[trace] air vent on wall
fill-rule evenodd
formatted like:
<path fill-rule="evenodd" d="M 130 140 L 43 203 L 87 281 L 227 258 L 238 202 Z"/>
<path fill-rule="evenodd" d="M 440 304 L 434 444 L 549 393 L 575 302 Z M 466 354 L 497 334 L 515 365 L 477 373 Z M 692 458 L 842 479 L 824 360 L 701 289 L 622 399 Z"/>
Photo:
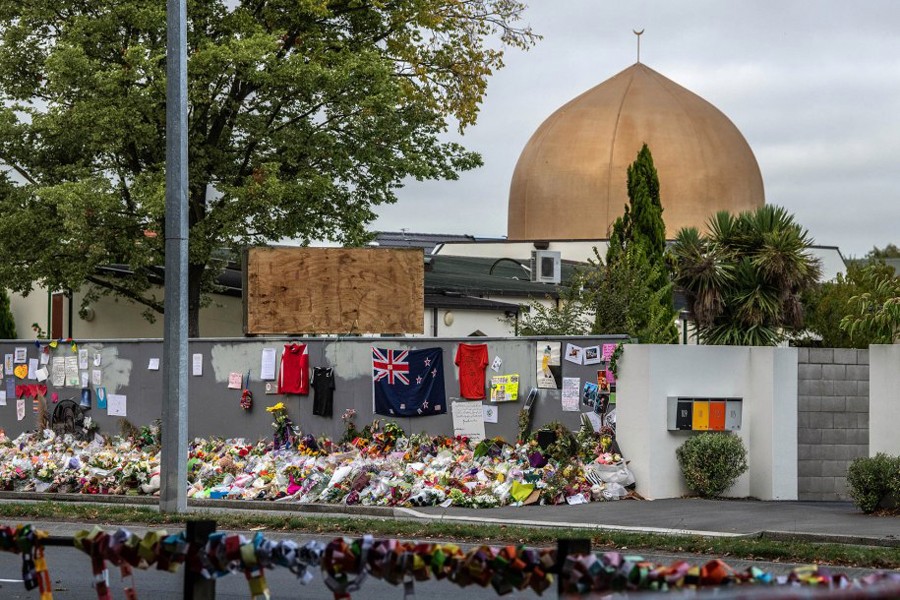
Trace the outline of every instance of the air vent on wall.
<path fill-rule="evenodd" d="M 558 251 L 540 250 L 533 250 L 531 257 L 531 280 L 535 282 L 558 284 L 561 280 L 561 253 Z"/>

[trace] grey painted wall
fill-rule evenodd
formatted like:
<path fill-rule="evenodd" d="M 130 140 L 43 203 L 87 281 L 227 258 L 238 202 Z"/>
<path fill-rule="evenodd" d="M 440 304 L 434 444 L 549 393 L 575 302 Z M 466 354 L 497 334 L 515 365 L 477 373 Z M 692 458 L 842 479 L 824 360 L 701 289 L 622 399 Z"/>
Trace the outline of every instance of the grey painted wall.
<path fill-rule="evenodd" d="M 195 340 L 190 342 L 190 353 L 203 353 L 203 375 L 198 377 L 189 374 L 189 436 L 243 437 L 252 439 L 271 436 L 272 417 L 264 409 L 282 399 L 287 406 L 291 417 L 305 433 L 341 438 L 344 430 L 341 416 L 347 407 L 357 410 L 356 426 L 360 428 L 374 419 L 372 404 L 371 346 L 415 349 L 433 347 L 442 347 L 447 399 L 459 398 L 459 387 L 454 358 L 458 343 L 488 343 L 489 361 L 499 355 L 504 362 L 499 374 L 520 373 L 520 401 L 499 405 L 499 423 L 485 425 L 487 435 L 515 440 L 518 431 L 517 416 L 526 396 L 536 380 L 536 345 L 541 340 L 561 341 L 562 352 L 568 340 L 582 347 L 616 340 L 609 337 L 590 338 L 462 338 L 458 339 L 400 338 L 263 338 Z M 162 358 L 162 342 L 158 340 L 110 341 L 79 341 L 79 348 L 88 350 L 91 359 L 96 351 L 101 353 L 103 384 L 109 393 L 127 395 L 127 419 L 136 425 L 148 424 L 161 416 L 163 371 L 148 371 L 149 358 Z M 266 395 L 259 377 L 262 348 L 276 348 L 279 356 L 286 341 L 301 341 L 309 346 L 310 368 L 328 366 L 335 368 L 336 386 L 332 419 L 312 415 L 313 396 L 288 396 Z M 559 390 L 542 390 L 534 410 L 536 427 L 557 419 L 574 430 L 580 423 L 580 412 L 562 412 Z M 396 420 L 407 433 L 453 434 L 452 415 L 449 410 L 443 415 Z M 17 422 L 15 399 L 10 398 L 5 406 L 0 406 L 0 426 L 12 437 L 36 427 L 30 400 L 26 403 L 26 418 Z M 239 408 L 240 390 L 226 389 L 230 372 L 251 373 L 250 386 L 254 396 L 254 406 L 250 413 Z M 562 360 L 562 376 L 596 380 L 597 365 L 581 366 Z M 90 411 L 104 433 L 118 433 L 120 420 L 95 407 Z M 27 347 L 29 359 L 40 356 L 33 341 L 13 342 L 0 342 L 0 355 L 13 353 L 15 347 Z M 57 391 L 60 398 L 80 397 L 80 388 L 55 389 L 49 385 L 49 392 Z M 69 356 L 73 354 L 68 346 L 60 344 L 52 356 Z M 487 368 L 486 379 L 495 373 Z"/>
<path fill-rule="evenodd" d="M 848 500 L 846 475 L 853 458 L 869 456 L 869 350 L 843 349 L 811 349 L 799 349 L 798 364 L 798 454 L 799 500 Z"/>

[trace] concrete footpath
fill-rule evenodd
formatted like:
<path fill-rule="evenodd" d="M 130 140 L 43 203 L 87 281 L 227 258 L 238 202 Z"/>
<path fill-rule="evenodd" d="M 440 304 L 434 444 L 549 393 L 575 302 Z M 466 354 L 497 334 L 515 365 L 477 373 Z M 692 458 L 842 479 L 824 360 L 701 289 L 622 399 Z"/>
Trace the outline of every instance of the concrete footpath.
<path fill-rule="evenodd" d="M 247 512 L 256 514 L 389 518 L 482 524 L 589 528 L 635 532 L 733 537 L 761 535 L 775 539 L 793 538 L 815 541 L 900 547 L 900 517 L 865 515 L 849 502 L 770 502 L 750 500 L 708 500 L 692 498 L 648 501 L 627 500 L 567 506 L 538 506 L 473 509 L 454 507 L 376 507 L 255 501 L 189 500 L 189 511 L 208 514 L 218 512 Z M 60 502 L 94 502 L 108 500 L 111 504 L 155 507 L 156 499 L 146 497 L 102 497 L 78 495 L 57 495 L 53 500 Z M 51 500 L 45 495 L 37 500 L 33 494 L 0 494 L 0 502 Z"/>
<path fill-rule="evenodd" d="M 708 500 L 693 498 L 647 501 L 628 500 L 557 507 L 506 507 L 490 509 L 475 509 L 430 507 L 413 509 L 408 511 L 435 520 L 467 521 L 477 523 L 496 523 L 551 526 L 594 527 L 604 529 L 649 532 L 731 536 L 767 534 L 771 537 L 793 537 L 845 543 L 867 543 L 900 547 L 900 517 L 864 515 L 850 502 L 768 502 L 749 500 Z"/>

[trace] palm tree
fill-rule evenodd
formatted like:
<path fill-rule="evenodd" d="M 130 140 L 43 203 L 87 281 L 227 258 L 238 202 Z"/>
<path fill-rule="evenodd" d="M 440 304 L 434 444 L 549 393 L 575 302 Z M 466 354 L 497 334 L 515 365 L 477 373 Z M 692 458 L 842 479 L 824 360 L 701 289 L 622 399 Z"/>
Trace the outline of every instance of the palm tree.
<path fill-rule="evenodd" d="M 706 344 L 733 345 L 774 345 L 782 341 L 789 332 L 799 330 L 804 322 L 800 295 L 817 281 L 821 273 L 820 262 L 808 252 L 811 242 L 808 232 L 793 220 L 793 216 L 781 207 L 767 205 L 735 216 L 725 212 L 719 212 L 708 221 L 708 234 L 700 234 L 695 227 L 678 231 L 672 252 L 676 262 L 675 282 L 685 293 L 700 339 Z"/>

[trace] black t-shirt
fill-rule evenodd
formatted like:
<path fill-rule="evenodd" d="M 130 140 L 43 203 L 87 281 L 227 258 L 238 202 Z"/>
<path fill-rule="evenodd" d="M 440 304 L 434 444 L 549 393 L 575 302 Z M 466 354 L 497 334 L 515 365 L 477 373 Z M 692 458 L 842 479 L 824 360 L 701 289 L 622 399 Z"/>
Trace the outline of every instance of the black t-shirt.
<path fill-rule="evenodd" d="M 333 395 L 335 387 L 335 383 L 334 372 L 332 368 L 320 368 L 315 368 L 312 383 L 314 394 L 313 414 L 318 416 L 327 417 L 332 417 L 333 411 Z"/>

